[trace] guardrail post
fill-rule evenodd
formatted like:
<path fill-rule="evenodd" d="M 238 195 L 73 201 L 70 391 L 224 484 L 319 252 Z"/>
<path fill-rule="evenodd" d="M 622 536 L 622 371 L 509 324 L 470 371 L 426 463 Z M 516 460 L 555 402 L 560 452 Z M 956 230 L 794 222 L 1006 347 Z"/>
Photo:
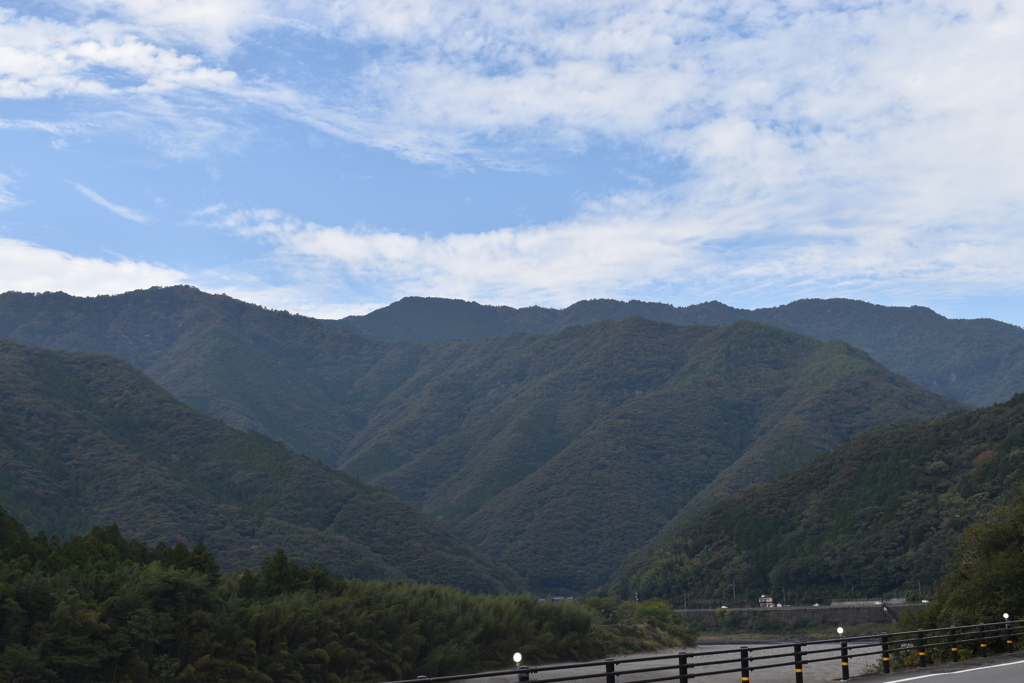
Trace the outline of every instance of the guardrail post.
<path fill-rule="evenodd" d="M 980 646 L 983 659 L 987 657 L 988 653 L 987 643 L 985 641 L 987 634 L 987 630 L 983 625 L 980 629 L 980 640 L 981 638 Z"/>
<path fill-rule="evenodd" d="M 749 666 L 748 647 L 740 647 L 741 673 L 741 683 L 749 683 L 750 678 L 749 675 Z"/>
<path fill-rule="evenodd" d="M 883 671 L 883 673 L 890 674 L 890 663 L 888 635 L 881 635 L 881 656 Z"/>
<path fill-rule="evenodd" d="M 606 683 L 615 683 L 615 661 L 612 659 L 606 659 Z"/>
<path fill-rule="evenodd" d="M 919 661 L 919 667 L 923 668 L 926 667 L 927 659 L 924 642 L 924 636 L 923 631 L 917 631 L 917 645 Z"/>
<path fill-rule="evenodd" d="M 795 642 L 794 647 L 794 656 L 795 678 L 795 683 L 803 683 L 802 659 L 801 644 Z"/>
<path fill-rule="evenodd" d="M 528 683 L 530 680 L 530 673 L 528 668 L 522 667 L 517 671 L 518 679 L 518 683 Z"/>
<path fill-rule="evenodd" d="M 679 671 L 679 683 L 686 683 L 688 679 L 688 671 L 687 654 L 681 652 L 678 657 Z"/>
<path fill-rule="evenodd" d="M 843 680 L 849 680 L 849 669 L 848 646 L 848 641 L 842 640 L 840 644 L 842 675 Z"/>
<path fill-rule="evenodd" d="M 1006 641 L 1007 651 L 1011 654 L 1014 650 L 1013 636 L 1008 614 L 1003 614 L 1006 621 L 1005 629 L 1006 627 Z"/>
<path fill-rule="evenodd" d="M 957 627 L 951 627 L 950 632 L 950 650 L 952 655 L 953 661 L 959 661 L 959 653 L 957 635 Z"/>

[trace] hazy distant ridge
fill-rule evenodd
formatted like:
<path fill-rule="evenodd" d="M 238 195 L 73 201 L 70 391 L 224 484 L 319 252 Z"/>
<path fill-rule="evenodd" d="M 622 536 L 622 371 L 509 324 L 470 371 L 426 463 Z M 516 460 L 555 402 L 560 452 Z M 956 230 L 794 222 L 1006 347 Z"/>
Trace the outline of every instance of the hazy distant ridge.
<path fill-rule="evenodd" d="M 988 319 L 950 320 L 925 307 L 887 307 L 849 299 L 803 299 L 783 306 L 751 310 L 733 308 L 715 301 L 684 307 L 637 301 L 624 302 L 604 299 L 581 301 L 561 310 L 535 307 L 519 309 L 449 299 L 408 297 L 364 316 L 352 316 L 325 324 L 376 339 L 395 340 L 479 339 L 516 332 L 550 333 L 574 324 L 587 324 L 606 319 L 619 320 L 634 315 L 679 325 L 701 324 L 726 325 L 742 320 L 753 320 L 826 340 L 841 339 L 869 353 L 875 360 L 920 385 L 972 405 L 987 405 L 1009 399 L 1014 393 L 1024 390 L 1024 328 Z"/>

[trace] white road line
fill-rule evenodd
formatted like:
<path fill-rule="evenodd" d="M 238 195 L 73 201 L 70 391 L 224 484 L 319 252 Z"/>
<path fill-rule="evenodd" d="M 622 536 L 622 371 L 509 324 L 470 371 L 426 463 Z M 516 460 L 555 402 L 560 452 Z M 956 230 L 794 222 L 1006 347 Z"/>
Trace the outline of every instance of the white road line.
<path fill-rule="evenodd" d="M 977 667 L 953 672 L 944 672 L 929 674 L 908 678 L 898 679 L 892 683 L 903 683 L 906 681 L 912 681 L 935 677 L 977 672 L 977 671 L 992 668 L 996 668 L 1015 665 L 1024 664 L 1024 660 L 1020 661 L 994 665 Z"/>

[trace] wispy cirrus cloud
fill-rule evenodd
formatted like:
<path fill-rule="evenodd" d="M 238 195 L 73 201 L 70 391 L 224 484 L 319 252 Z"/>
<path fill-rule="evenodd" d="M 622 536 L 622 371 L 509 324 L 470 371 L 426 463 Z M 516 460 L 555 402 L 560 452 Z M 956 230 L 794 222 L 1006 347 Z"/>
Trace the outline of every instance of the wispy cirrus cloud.
<path fill-rule="evenodd" d="M 17 199 L 13 192 L 8 187 L 14 183 L 8 175 L 0 174 L 0 210 L 12 208 L 21 204 Z"/>
<path fill-rule="evenodd" d="M 74 127 L 58 123 L 28 119 L 0 119 L 0 129 L 22 131 L 42 131 L 57 135 L 72 133 L 77 132 Z"/>
<path fill-rule="evenodd" d="M 573 220 L 551 224 L 436 237 L 354 227 L 323 226 L 272 210 L 221 211 L 215 225 L 240 235 L 272 244 L 278 266 L 290 272 L 293 283 L 312 282 L 324 297 L 331 283 L 354 281 L 367 290 L 391 299 L 413 294 L 465 298 L 492 303 L 566 305 L 578 299 L 604 295 L 629 296 L 632 292 L 685 290 L 707 296 L 749 299 L 760 291 L 784 289 L 798 296 L 853 295 L 902 299 L 1024 290 L 1024 274 L 1014 272 L 1014 263 L 1024 250 L 1024 234 L 966 234 L 957 226 L 925 228 L 893 222 L 881 210 L 869 224 L 852 229 L 836 229 L 809 221 L 799 207 L 778 218 L 772 227 L 750 219 L 743 207 L 727 211 L 711 205 L 702 212 L 682 208 L 665 193 L 636 192 L 591 204 Z M 921 248 L 920 240 L 928 239 L 928 249 Z"/>
<path fill-rule="evenodd" d="M 78 183 L 72 183 L 76 190 L 81 194 L 92 201 L 121 217 L 134 222 L 141 223 L 145 223 L 149 220 L 146 216 L 130 208 L 115 204 L 106 199 L 93 190 L 85 186 Z"/>

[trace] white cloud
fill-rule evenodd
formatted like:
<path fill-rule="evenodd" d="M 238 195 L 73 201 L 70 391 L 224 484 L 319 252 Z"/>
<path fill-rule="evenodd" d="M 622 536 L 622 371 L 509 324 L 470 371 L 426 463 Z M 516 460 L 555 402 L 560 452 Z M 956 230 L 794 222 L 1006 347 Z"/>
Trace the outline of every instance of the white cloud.
<path fill-rule="evenodd" d="M 200 58 L 193 55 L 180 55 L 175 49 L 158 46 L 141 40 L 126 26 L 106 20 L 99 20 L 83 25 L 73 25 L 35 17 L 18 16 L 13 10 L 0 8 L 0 97 L 7 99 L 34 99 L 60 95 L 78 95 L 108 97 L 123 91 L 145 94 L 157 94 L 189 87 L 216 90 L 231 86 L 237 77 L 233 72 L 203 66 Z M 130 80 L 126 86 L 122 83 L 126 77 Z"/>
<path fill-rule="evenodd" d="M 78 183 L 72 183 L 76 190 L 84 196 L 97 204 L 126 219 L 139 223 L 146 223 L 149 218 L 129 208 L 115 204 L 106 199 L 91 189 Z"/>
<path fill-rule="evenodd" d="M 575 150 L 594 136 L 637 142 L 659 153 L 710 164 L 750 167 L 743 150 L 729 147 L 718 134 L 724 121 L 748 125 L 752 142 L 773 145 L 806 173 L 846 141 L 858 152 L 848 163 L 857 164 L 885 133 L 925 125 L 965 150 L 983 128 L 971 116 L 985 110 L 1001 123 L 1020 108 L 1022 87 L 1014 69 L 1024 56 L 1022 8 L 993 2 L 907 0 L 885 3 L 771 2 L 706 0 L 678 5 L 654 2 L 543 3 L 533 0 L 489 4 L 400 0 L 372 3 L 248 2 L 241 0 L 118 1 L 86 0 L 66 4 L 83 12 L 79 25 L 19 15 L 7 9 L 0 16 L 0 96 L 43 97 L 62 94 L 164 98 L 186 108 L 195 92 L 267 108 L 329 134 L 392 150 L 416 160 L 450 162 L 462 154 L 505 167 L 513 156 L 536 152 L 552 144 Z M 289 84 L 289 64 L 277 63 L 274 80 L 205 64 L 188 46 L 227 56 L 257 32 L 283 27 L 291 31 L 320 33 L 339 45 L 374 46 L 377 56 L 327 88 L 297 73 Z M 260 36 L 259 41 L 288 40 L 290 35 Z M 238 119 L 226 112 L 224 124 Z"/>
<path fill-rule="evenodd" d="M 352 315 L 363 315 L 388 305 L 390 301 L 379 303 L 335 303 L 330 300 L 332 291 L 312 291 L 306 286 L 274 286 L 256 282 L 248 284 L 236 283 L 226 286 L 217 284 L 214 277 L 209 283 L 202 283 L 203 289 L 215 293 L 222 293 L 237 299 L 276 310 L 286 310 L 293 313 L 325 320 L 336 320 Z"/>
<path fill-rule="evenodd" d="M 70 0 L 65 3 L 69 8 L 78 9 L 88 16 L 113 14 L 131 28 L 157 42 L 180 42 L 222 55 L 229 51 L 251 31 L 292 22 L 280 13 L 288 11 L 289 3 L 255 0 Z"/>
<path fill-rule="evenodd" d="M 154 286 L 167 286 L 179 283 L 186 277 L 184 273 L 164 266 L 123 259 L 113 262 L 95 258 L 84 258 L 16 239 L 0 238 L 0 291 L 21 291 L 28 292 L 61 291 L 80 296 L 120 293 L 126 291 Z"/>

